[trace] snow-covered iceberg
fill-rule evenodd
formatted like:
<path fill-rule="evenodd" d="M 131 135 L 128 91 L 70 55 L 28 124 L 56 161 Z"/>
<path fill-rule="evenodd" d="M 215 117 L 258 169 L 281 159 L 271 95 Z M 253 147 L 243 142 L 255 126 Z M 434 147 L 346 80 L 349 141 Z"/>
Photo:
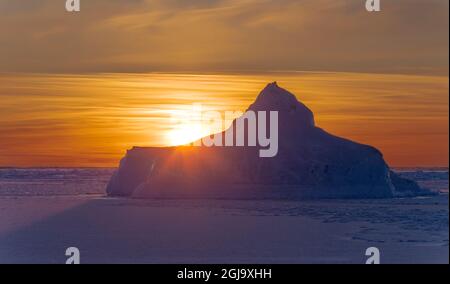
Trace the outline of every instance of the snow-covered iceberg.
<path fill-rule="evenodd" d="M 136 147 L 128 151 L 108 185 L 107 190 L 108 196 L 129 196 L 139 198 L 233 198 L 242 199 L 287 198 L 291 199 L 310 198 L 389 198 L 397 196 L 412 196 L 430 194 L 428 190 L 420 188 L 415 182 L 402 178 L 389 169 L 381 153 L 374 147 L 353 142 L 330 134 L 315 125 L 314 116 L 311 110 L 296 99 L 294 95 L 280 87 L 275 83 L 271 83 L 261 92 L 256 100 L 248 109 L 254 111 L 278 111 L 279 126 L 278 153 L 274 158 L 260 158 L 258 147 L 200 147 L 188 146 L 157 148 L 142 148 Z"/>

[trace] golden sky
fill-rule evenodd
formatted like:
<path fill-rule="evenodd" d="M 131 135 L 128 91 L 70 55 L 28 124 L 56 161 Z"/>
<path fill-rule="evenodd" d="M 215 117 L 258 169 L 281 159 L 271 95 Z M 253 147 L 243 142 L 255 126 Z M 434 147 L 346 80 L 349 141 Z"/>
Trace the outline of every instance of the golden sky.
<path fill-rule="evenodd" d="M 382 1 L 382 12 L 368 13 L 362 0 L 82 0 L 81 13 L 66 13 L 64 0 L 0 0 L 0 166 L 115 166 L 125 150 L 133 146 L 160 146 L 172 144 L 169 138 L 175 129 L 169 117 L 176 110 L 186 111 L 192 108 L 192 103 L 199 103 L 211 110 L 245 110 L 267 83 L 277 80 L 314 111 L 318 125 L 335 134 L 375 146 L 381 150 L 390 164 L 396 166 L 448 166 L 448 96 L 449 0 L 397 0 Z"/>
<path fill-rule="evenodd" d="M 296 73 L 245 74 L 233 75 L 141 74 L 52 75 L 5 75 L 0 77 L 0 92 L 2 100 L 0 107 L 0 134 L 0 166 L 115 166 L 125 151 L 133 146 L 158 146 L 171 145 L 170 135 L 179 124 L 171 119 L 174 111 L 192 111 L 192 104 L 202 104 L 203 110 L 234 111 L 245 111 L 268 81 L 276 80 L 315 112 L 317 125 L 334 134 L 375 146 L 383 152 L 388 162 L 394 166 L 448 166 L 448 76 L 438 76 L 347 73 Z"/>

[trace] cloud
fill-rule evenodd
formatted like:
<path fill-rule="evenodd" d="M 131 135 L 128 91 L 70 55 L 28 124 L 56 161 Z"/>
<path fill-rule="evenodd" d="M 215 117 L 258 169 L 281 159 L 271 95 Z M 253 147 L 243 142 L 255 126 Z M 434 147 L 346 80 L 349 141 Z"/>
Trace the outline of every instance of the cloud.
<path fill-rule="evenodd" d="M 448 73 L 448 0 L 410 0 L 382 1 L 382 12 L 375 14 L 366 12 L 363 1 L 351 0 L 342 1 L 322 0 L 105 0 L 82 1 L 82 11 L 78 14 L 65 13 L 63 0 L 43 0 L 37 1 L 1 0 L 0 5 L 0 72 L 128 72 L 151 71 L 217 71 L 315 70 L 406 73 Z"/>

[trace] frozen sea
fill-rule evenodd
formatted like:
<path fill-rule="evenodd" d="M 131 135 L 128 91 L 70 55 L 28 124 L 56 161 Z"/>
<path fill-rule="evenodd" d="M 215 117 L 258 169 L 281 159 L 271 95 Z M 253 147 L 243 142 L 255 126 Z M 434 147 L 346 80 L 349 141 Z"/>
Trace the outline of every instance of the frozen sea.
<path fill-rule="evenodd" d="M 376 247 L 381 251 L 381 263 L 449 263 L 448 169 L 395 169 L 403 176 L 415 180 L 421 185 L 437 192 L 437 196 L 412 198 L 369 200 L 312 200 L 308 201 L 272 200 L 141 200 L 110 198 L 105 196 L 105 187 L 114 169 L 22 169 L 2 168 L 0 172 L 0 263 L 65 263 L 65 249 L 74 246 L 80 249 L 82 263 L 365 263 L 365 248 Z"/>

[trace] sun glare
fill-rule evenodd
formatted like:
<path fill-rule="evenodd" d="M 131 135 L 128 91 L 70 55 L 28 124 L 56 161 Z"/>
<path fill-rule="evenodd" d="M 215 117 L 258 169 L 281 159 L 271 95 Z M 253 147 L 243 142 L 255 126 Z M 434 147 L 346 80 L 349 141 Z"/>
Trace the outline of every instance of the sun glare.
<path fill-rule="evenodd" d="M 175 127 L 167 132 L 167 141 L 170 146 L 174 146 L 187 145 L 203 137 L 208 135 L 208 132 L 203 128 L 201 124 L 184 124 Z"/>

